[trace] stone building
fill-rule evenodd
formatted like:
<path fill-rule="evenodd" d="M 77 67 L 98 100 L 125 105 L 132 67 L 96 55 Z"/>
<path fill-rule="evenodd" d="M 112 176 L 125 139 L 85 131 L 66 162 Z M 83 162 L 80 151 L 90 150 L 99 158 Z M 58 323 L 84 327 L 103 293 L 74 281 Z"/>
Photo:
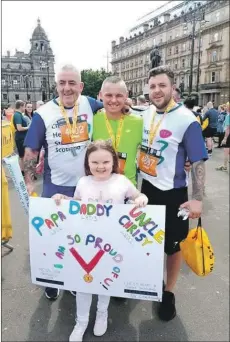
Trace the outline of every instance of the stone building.
<path fill-rule="evenodd" d="M 9 103 L 14 104 L 17 99 L 33 102 L 34 107 L 37 100 L 41 100 L 45 101 L 52 98 L 55 85 L 54 56 L 46 33 L 42 27 L 39 18 L 37 21 L 37 26 L 34 30 L 30 41 L 31 47 L 29 53 L 26 53 L 16 50 L 15 55 L 11 56 L 9 51 L 7 52 L 7 56 L 2 56 L 1 76 L 2 82 L 2 88 L 1 101 L 3 106 Z"/>
<path fill-rule="evenodd" d="M 132 95 L 136 96 L 140 94 L 148 94 L 147 78 L 150 65 L 150 52 L 155 45 L 159 46 L 160 54 L 162 59 L 160 64 L 166 64 L 171 66 L 175 74 L 175 83 L 178 88 L 183 83 L 185 96 L 189 91 L 189 85 L 191 61 L 192 41 L 192 37 L 194 37 L 194 49 L 192 75 L 193 79 L 192 86 L 192 92 L 199 92 L 199 104 L 203 105 L 210 101 L 214 101 L 215 105 L 229 101 L 229 1 L 224 0 L 210 1 L 171 1 L 143 17 L 129 32 L 127 37 L 120 37 L 119 42 L 112 41 L 112 61 L 111 61 L 113 73 L 119 75 L 125 80 Z M 195 24 L 189 19 L 195 11 L 196 7 Z M 198 67 L 200 71 L 198 80 Z M 192 34 L 194 26 L 194 35 Z"/>

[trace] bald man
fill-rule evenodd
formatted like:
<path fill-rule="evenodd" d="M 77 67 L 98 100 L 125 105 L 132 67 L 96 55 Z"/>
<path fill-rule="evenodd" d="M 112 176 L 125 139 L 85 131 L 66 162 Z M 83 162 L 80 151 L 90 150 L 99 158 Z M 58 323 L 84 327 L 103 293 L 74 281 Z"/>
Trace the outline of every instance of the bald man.
<path fill-rule="evenodd" d="M 98 113 L 94 116 L 93 123 L 94 130 L 93 131 L 93 140 L 103 139 L 104 140 L 110 139 L 113 143 L 115 148 L 118 153 L 120 165 L 120 170 L 132 183 L 136 185 L 137 179 L 137 174 L 136 159 L 138 147 L 141 143 L 142 139 L 143 122 L 141 118 L 133 114 L 125 115 L 123 109 L 127 107 L 130 103 L 128 97 L 128 91 L 125 82 L 120 77 L 114 76 L 110 76 L 104 80 L 100 93 L 100 97 L 103 101 L 104 107 L 104 112 Z"/>
<path fill-rule="evenodd" d="M 78 179 L 84 175 L 84 157 L 87 144 L 92 137 L 93 114 L 103 107 L 103 103 L 92 98 L 81 95 L 84 85 L 81 81 L 81 74 L 73 65 L 64 65 L 57 75 L 57 86 L 58 98 L 51 100 L 36 110 L 25 140 L 25 150 L 24 165 L 25 179 L 29 195 L 34 191 L 33 177 L 36 172 L 36 165 L 39 152 L 44 146 L 45 154 L 45 162 L 42 197 L 49 198 L 58 193 L 73 197 L 76 185 Z M 59 290 L 52 288 L 46 288 L 45 293 L 46 297 L 51 300 L 55 300 L 59 294 Z M 76 119 L 76 131 L 73 131 L 73 123 Z"/>

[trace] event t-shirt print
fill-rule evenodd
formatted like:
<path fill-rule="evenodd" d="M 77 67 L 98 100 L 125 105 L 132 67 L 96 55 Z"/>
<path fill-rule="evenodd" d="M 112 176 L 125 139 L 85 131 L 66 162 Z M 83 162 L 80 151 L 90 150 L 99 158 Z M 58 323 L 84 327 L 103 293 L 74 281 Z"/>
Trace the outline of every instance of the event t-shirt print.
<path fill-rule="evenodd" d="M 74 200 L 63 200 L 58 207 L 53 199 L 41 198 L 30 198 L 30 213 L 29 217 L 30 227 L 30 261 L 32 282 L 38 285 L 53 287 L 74 291 L 120 297 L 156 301 L 161 301 L 162 297 L 163 266 L 164 254 L 165 217 L 165 206 L 147 206 L 143 208 L 138 208 L 133 205 L 98 202 L 90 202 Z M 90 220 L 85 217 L 97 218 Z"/>

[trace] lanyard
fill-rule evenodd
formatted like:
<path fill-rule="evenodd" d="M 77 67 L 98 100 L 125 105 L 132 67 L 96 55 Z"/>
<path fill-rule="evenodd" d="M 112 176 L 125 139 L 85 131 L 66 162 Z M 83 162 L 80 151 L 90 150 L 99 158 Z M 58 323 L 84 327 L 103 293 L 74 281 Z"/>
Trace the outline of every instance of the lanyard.
<path fill-rule="evenodd" d="M 70 137 L 72 142 L 74 142 L 74 136 L 76 133 L 77 124 L 78 110 L 78 103 L 76 102 L 74 106 L 73 112 L 73 116 L 72 121 L 73 119 L 73 123 L 71 126 L 70 121 L 70 120 L 64 107 L 62 103 L 59 100 L 59 104 L 61 111 L 62 115 L 65 121 L 68 128 L 68 133 Z"/>
<path fill-rule="evenodd" d="M 107 129 L 110 137 L 112 141 L 112 144 L 116 152 L 117 152 L 119 145 L 121 137 L 122 128 L 123 128 L 124 119 L 124 115 L 121 115 L 121 117 L 119 121 L 117 132 L 116 136 L 115 136 L 110 123 L 107 117 L 106 112 L 104 115 Z"/>
<path fill-rule="evenodd" d="M 148 140 L 149 142 L 149 146 L 150 148 L 152 144 L 158 130 L 162 122 L 165 117 L 165 116 L 175 105 L 176 104 L 174 100 L 172 99 L 171 99 L 162 117 L 156 125 L 154 128 L 154 123 L 156 115 L 157 114 L 155 110 L 154 114 L 153 112 L 153 116 L 151 122 L 149 136 Z"/>

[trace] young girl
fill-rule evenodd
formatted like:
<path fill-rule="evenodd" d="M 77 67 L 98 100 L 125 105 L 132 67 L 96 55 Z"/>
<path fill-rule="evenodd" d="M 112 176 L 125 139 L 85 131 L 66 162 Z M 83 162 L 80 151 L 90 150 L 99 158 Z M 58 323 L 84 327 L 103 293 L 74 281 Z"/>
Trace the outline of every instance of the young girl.
<path fill-rule="evenodd" d="M 85 158 L 85 172 L 86 176 L 80 179 L 75 190 L 74 199 L 85 201 L 90 201 L 107 202 L 119 204 L 123 204 L 126 199 L 130 199 L 134 202 L 136 206 L 146 206 L 148 202 L 148 198 L 143 194 L 141 194 L 129 180 L 123 175 L 119 174 L 119 164 L 117 155 L 110 142 L 99 140 L 98 141 L 91 143 L 88 147 Z M 92 300 L 92 294 L 77 293 L 76 298 L 77 311 L 76 314 L 76 324 L 72 333 L 70 336 L 69 341 L 81 341 L 88 325 L 90 309 Z M 108 308 L 111 297 L 100 295 L 98 297 L 96 321 L 94 328 L 94 336 L 100 336 L 104 335 L 107 329 L 108 319 Z M 66 195 L 56 194 L 53 197 L 58 205 L 61 199 L 69 199 Z"/>

